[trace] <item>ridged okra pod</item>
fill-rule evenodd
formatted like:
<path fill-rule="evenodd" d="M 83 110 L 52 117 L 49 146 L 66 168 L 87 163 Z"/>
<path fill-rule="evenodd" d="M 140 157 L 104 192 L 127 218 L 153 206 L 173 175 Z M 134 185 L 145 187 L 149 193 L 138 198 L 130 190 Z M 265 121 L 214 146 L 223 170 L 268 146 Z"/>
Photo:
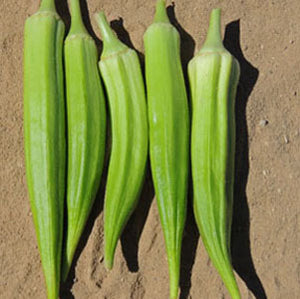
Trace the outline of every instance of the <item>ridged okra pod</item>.
<path fill-rule="evenodd" d="M 104 96 L 97 65 L 98 55 L 96 46 L 94 41 L 87 31 L 83 24 L 81 14 L 79 0 L 71 0 L 71 27 L 65 42 L 65 66 L 67 98 L 68 149 L 67 199 L 67 234 L 66 232 L 63 266 L 63 278 L 66 278 L 71 265 L 74 253 L 95 199 L 96 193 L 99 186 L 103 165 L 105 146 L 106 124 L 106 116 Z"/>
<path fill-rule="evenodd" d="M 26 167 L 27 184 L 40 254 L 47 287 L 48 298 L 57 299 L 59 290 L 63 221 L 63 215 L 65 184 L 65 132 L 64 97 L 62 55 L 63 48 L 64 24 L 56 12 L 54 0 L 43 0 L 38 12 L 28 18 L 25 23 L 24 40 L 24 123 Z"/>
<path fill-rule="evenodd" d="M 112 269 L 116 245 L 122 231 L 136 205 L 144 178 L 148 149 L 147 111 L 146 107 L 145 90 L 139 60 L 136 52 L 120 42 L 111 29 L 102 11 L 96 17 L 101 33 L 103 41 L 103 50 L 99 66 L 107 92 L 111 122 L 112 138 L 112 142 L 107 181 L 104 208 L 104 240 L 105 264 L 108 269 Z"/>
<path fill-rule="evenodd" d="M 237 86 L 239 78 L 239 62 L 223 47 L 220 31 L 220 9 L 213 9 L 211 16 L 207 38 L 202 48 L 189 64 L 188 68 L 192 101 L 192 123 L 191 146 L 192 173 L 194 192 L 194 213 L 204 244 L 213 263 L 220 274 L 233 299 L 239 299 L 240 295 L 231 265 L 230 250 L 230 245 L 233 197 L 235 141 L 235 101 Z"/>
<path fill-rule="evenodd" d="M 148 111 L 150 135 L 150 158 L 152 174 L 161 222 L 164 235 L 168 259 L 170 280 L 170 299 L 177 298 L 180 268 L 181 244 L 186 215 L 186 206 L 189 154 L 189 115 L 187 98 L 183 73 L 180 58 L 180 42 L 179 33 L 170 23 L 166 12 L 165 1 L 158 0 L 154 22 L 147 30 L 144 36 L 146 77 L 148 101 Z"/>

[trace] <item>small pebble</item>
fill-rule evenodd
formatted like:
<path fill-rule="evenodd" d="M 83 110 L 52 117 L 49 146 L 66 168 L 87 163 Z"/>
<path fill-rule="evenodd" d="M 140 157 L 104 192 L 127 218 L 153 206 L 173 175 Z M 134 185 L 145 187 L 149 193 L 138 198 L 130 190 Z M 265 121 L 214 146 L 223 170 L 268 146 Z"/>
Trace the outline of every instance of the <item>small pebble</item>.
<path fill-rule="evenodd" d="M 261 121 L 260 119 L 259 125 L 262 127 L 264 127 L 268 125 L 268 120 L 264 119 L 262 119 Z"/>
<path fill-rule="evenodd" d="M 289 142 L 289 140 L 287 135 L 284 135 L 283 139 L 284 137 L 284 141 L 287 145 Z"/>
<path fill-rule="evenodd" d="M 262 172 L 264 176 L 267 176 L 268 173 L 267 170 L 263 170 L 263 172 Z"/>

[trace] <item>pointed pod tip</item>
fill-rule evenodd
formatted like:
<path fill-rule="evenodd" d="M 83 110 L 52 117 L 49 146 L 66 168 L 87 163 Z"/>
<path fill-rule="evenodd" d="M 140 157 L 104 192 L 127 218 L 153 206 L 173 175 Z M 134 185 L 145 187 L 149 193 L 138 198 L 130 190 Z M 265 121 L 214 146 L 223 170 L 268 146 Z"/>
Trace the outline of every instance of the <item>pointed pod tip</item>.
<path fill-rule="evenodd" d="M 105 267 L 108 271 L 112 270 L 113 266 L 113 261 L 114 260 L 105 258 Z"/>
<path fill-rule="evenodd" d="M 61 278 L 62 282 L 66 282 L 66 281 L 68 277 L 69 272 L 71 265 L 66 261 L 67 262 L 63 262 L 61 273 Z"/>

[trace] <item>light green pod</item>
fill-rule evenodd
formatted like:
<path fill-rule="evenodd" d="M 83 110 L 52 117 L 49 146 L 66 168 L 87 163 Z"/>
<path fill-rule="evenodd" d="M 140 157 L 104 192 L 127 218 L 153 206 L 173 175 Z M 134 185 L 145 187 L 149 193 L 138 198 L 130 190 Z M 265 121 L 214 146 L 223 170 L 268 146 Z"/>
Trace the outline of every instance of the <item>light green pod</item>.
<path fill-rule="evenodd" d="M 103 40 L 103 50 L 99 66 L 104 82 L 108 96 L 109 107 L 111 119 L 112 141 L 112 145 L 108 171 L 104 208 L 104 240 L 105 264 L 108 269 L 113 268 L 114 255 L 117 242 L 123 229 L 136 205 L 144 178 L 148 149 L 148 139 L 147 116 L 145 93 L 144 85 L 139 60 L 136 52 L 119 41 L 109 26 L 104 14 L 101 11 L 96 17 L 101 33 Z"/>
<path fill-rule="evenodd" d="M 99 186 L 102 172 L 105 148 L 106 122 L 106 114 L 104 96 L 97 65 L 98 55 L 96 46 L 94 41 L 87 31 L 83 24 L 81 16 L 79 0 L 71 0 L 71 27 L 65 42 L 65 66 L 67 101 L 68 146 L 67 202 L 67 231 L 65 239 L 65 248 L 63 252 L 63 279 L 66 279 L 70 267 L 72 262 L 74 253 L 95 199 L 96 193 Z"/>
<path fill-rule="evenodd" d="M 65 117 L 62 57 L 64 30 L 64 24 L 56 12 L 54 0 L 43 0 L 40 7 L 39 11 L 26 20 L 24 35 L 24 135 L 26 162 L 26 172 L 28 189 L 39 249 L 47 287 L 48 298 L 57 299 L 59 290 L 61 253 L 63 225 L 63 215 L 65 184 Z"/>
<path fill-rule="evenodd" d="M 183 73 L 180 58 L 180 39 L 177 30 L 170 24 L 165 7 L 165 1 L 158 0 L 154 22 L 147 30 L 144 36 L 146 77 L 148 101 L 148 109 L 150 136 L 150 158 L 152 174 L 162 227 L 163 229 L 168 259 L 170 280 L 170 299 L 177 298 L 179 281 L 180 269 L 181 244 L 186 215 L 186 205 L 188 174 L 189 150 L 189 115 L 187 98 Z"/>
<path fill-rule="evenodd" d="M 191 153 L 194 194 L 194 212 L 203 242 L 213 263 L 220 274 L 233 299 L 239 299 L 240 295 L 232 269 L 230 254 L 230 238 L 232 215 L 235 143 L 235 101 L 237 86 L 239 78 L 239 62 L 223 47 L 220 31 L 220 9 L 213 9 L 211 16 L 207 38 L 202 48 L 189 64 L 188 70 L 191 89 L 192 105 L 192 118 Z"/>

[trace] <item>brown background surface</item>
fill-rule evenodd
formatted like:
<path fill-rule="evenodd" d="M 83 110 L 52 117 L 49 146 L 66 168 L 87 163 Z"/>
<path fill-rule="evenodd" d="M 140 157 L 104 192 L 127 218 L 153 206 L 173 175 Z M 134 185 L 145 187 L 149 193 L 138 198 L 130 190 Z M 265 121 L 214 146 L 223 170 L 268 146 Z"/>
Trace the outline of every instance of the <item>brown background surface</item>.
<path fill-rule="evenodd" d="M 207 28 L 209 13 L 212 8 L 218 6 L 223 8 L 222 26 L 226 27 L 225 44 L 240 61 L 242 71 L 236 106 L 237 128 L 236 181 L 232 248 L 233 262 L 243 298 L 297 299 L 300 293 L 299 201 L 300 187 L 299 174 L 300 114 L 299 95 L 300 73 L 300 2 L 296 0 L 269 1 L 251 0 L 206 1 L 201 0 L 176 0 L 174 8 L 169 7 L 169 13 L 182 35 L 183 67 L 203 42 Z M 0 243 L 0 298 L 45 298 L 45 288 L 25 182 L 23 142 L 22 62 L 23 28 L 25 18 L 37 10 L 38 0 L 0 0 L 0 86 L 1 172 Z M 168 298 L 168 274 L 164 243 L 149 175 L 139 205 L 124 232 L 117 249 L 114 269 L 107 273 L 103 264 L 103 186 L 100 192 L 80 245 L 69 281 L 62 288 L 61 298 L 72 298 L 133 299 Z M 181 299 L 218 298 L 230 298 L 206 254 L 189 208 L 186 230 L 184 234 L 182 260 Z M 82 1 L 86 24 L 90 31 L 96 27 L 93 18 L 89 21 L 87 16 L 103 9 L 121 38 L 143 52 L 142 36 L 146 28 L 151 22 L 154 11 L 154 0 L 88 0 Z M 69 15 L 65 0 L 57 0 L 60 15 L 69 25 Z M 101 45 L 98 39 L 99 51 Z"/>

